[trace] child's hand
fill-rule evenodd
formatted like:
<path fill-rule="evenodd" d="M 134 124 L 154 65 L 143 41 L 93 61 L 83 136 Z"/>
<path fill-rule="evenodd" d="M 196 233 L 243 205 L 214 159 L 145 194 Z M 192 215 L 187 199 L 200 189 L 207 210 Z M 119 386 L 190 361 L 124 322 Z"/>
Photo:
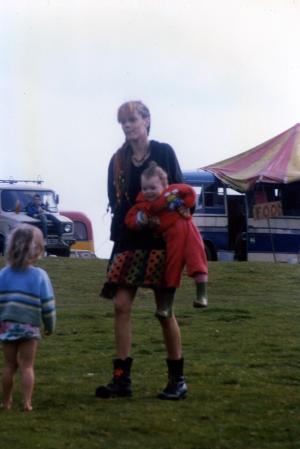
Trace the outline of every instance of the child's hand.
<path fill-rule="evenodd" d="M 174 200 L 168 203 L 168 209 L 173 210 L 179 209 L 184 203 L 182 199 L 178 198 L 175 198 Z"/>
<path fill-rule="evenodd" d="M 168 209 L 173 210 L 175 210 L 182 206 L 184 203 L 184 201 L 177 196 L 178 192 L 178 189 L 175 189 L 170 192 L 165 193 L 165 197 L 167 204 Z"/>

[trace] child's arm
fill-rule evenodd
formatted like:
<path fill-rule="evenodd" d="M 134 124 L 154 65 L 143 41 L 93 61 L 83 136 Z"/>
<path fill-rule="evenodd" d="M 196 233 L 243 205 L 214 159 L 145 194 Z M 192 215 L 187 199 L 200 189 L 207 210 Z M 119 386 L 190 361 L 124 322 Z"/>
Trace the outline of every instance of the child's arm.
<path fill-rule="evenodd" d="M 148 215 L 144 209 L 143 208 L 141 204 L 142 203 L 138 204 L 137 204 L 130 208 L 125 218 L 125 223 L 127 227 L 133 230 L 139 230 L 144 227 L 148 225 L 149 220 L 148 219 Z"/>
<path fill-rule="evenodd" d="M 55 304 L 55 300 L 54 297 L 42 300 L 42 317 L 45 329 L 45 333 L 46 335 L 50 335 L 54 333 L 56 324 L 56 313 Z"/>
<path fill-rule="evenodd" d="M 55 332 L 56 320 L 56 304 L 53 290 L 51 282 L 46 272 L 43 270 L 43 276 L 41 284 L 41 293 L 40 291 L 41 298 L 42 318 L 44 325 L 46 335 L 50 335 Z"/>

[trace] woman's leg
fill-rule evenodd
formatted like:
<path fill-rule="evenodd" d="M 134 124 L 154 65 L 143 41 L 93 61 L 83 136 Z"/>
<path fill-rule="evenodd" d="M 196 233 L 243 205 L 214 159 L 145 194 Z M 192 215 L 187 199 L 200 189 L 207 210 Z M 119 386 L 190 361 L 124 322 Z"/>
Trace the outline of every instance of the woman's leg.
<path fill-rule="evenodd" d="M 167 357 L 174 360 L 182 358 L 181 339 L 180 329 L 175 316 L 172 309 L 176 290 L 173 288 L 167 288 L 165 289 L 157 289 L 154 291 L 157 310 L 155 315 L 159 320 L 162 330 L 164 341 L 166 347 Z M 161 313 L 162 311 L 166 311 L 166 314 Z"/>
<path fill-rule="evenodd" d="M 38 344 L 38 340 L 34 339 L 30 340 L 25 340 L 20 342 L 18 348 L 18 365 L 20 370 L 21 378 L 21 387 L 23 399 L 23 407 L 24 411 L 32 411 L 32 396 L 34 385 L 35 380 L 34 365 L 35 357 Z"/>
<path fill-rule="evenodd" d="M 108 384 L 97 387 L 95 393 L 96 397 L 102 398 L 121 397 L 128 397 L 132 395 L 131 384 L 131 373 L 132 359 L 129 355 L 131 351 L 131 313 L 133 301 L 136 293 L 136 288 L 128 289 L 123 288 L 118 290 L 115 296 L 114 301 L 115 318 L 114 325 L 117 358 L 113 360 L 113 376 L 111 380 Z"/>
<path fill-rule="evenodd" d="M 157 396 L 161 399 L 170 400 L 177 400 L 185 398 L 187 393 L 187 388 L 184 377 L 184 360 L 182 356 L 181 335 L 180 330 L 175 315 L 173 314 L 172 307 L 175 293 L 175 289 L 157 289 L 155 292 L 155 298 L 158 312 L 161 308 L 161 303 L 168 311 L 168 315 L 164 317 L 160 314 L 156 313 L 156 316 L 159 320 L 162 330 L 167 353 L 168 379 L 167 387 Z"/>
<path fill-rule="evenodd" d="M 117 357 L 121 359 L 125 359 L 129 356 L 131 349 L 131 314 L 132 306 L 136 291 L 136 289 L 125 289 L 123 288 L 118 290 L 114 299 L 114 304 L 115 316 L 114 327 L 116 343 L 116 349 Z"/>
<path fill-rule="evenodd" d="M 3 345 L 4 363 L 2 379 L 3 399 L 3 408 L 9 410 L 12 405 L 12 394 L 13 388 L 14 376 L 17 370 L 18 365 L 17 364 L 17 352 L 18 342 L 4 342 Z"/>
<path fill-rule="evenodd" d="M 173 315 L 172 317 L 159 319 L 160 324 L 162 329 L 164 341 L 166 348 L 167 355 L 168 359 L 176 360 L 182 358 L 181 336 L 180 329 L 177 322 L 176 317 Z"/>

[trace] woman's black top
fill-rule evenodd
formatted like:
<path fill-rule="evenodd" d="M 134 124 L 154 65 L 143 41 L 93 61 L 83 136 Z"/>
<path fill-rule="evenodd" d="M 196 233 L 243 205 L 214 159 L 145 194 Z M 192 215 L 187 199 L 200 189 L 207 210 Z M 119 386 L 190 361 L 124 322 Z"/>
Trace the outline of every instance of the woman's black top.
<path fill-rule="evenodd" d="M 170 184 L 183 182 L 183 179 L 180 167 L 174 151 L 170 145 L 151 140 L 150 143 L 150 156 L 141 166 L 137 167 L 132 164 L 130 171 L 130 177 L 128 184 L 126 195 L 123 195 L 119 201 L 117 201 L 113 170 L 113 156 L 109 164 L 108 177 L 108 191 L 109 203 L 113 214 L 111 226 L 111 240 L 115 242 L 113 254 L 128 250 L 143 249 L 154 249 L 164 248 L 164 243 L 161 237 L 157 236 L 150 229 L 145 229 L 137 232 L 128 229 L 125 224 L 125 217 L 129 209 L 135 202 L 137 196 L 141 189 L 141 174 L 148 165 L 150 161 L 154 161 L 165 170 L 168 175 L 168 181 Z"/>

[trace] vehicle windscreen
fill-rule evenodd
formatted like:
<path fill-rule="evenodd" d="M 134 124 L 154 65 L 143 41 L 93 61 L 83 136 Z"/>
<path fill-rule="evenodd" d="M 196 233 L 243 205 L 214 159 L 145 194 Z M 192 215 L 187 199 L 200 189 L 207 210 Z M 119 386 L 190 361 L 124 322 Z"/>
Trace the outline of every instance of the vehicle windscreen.
<path fill-rule="evenodd" d="M 29 190 L 18 190 L 10 189 L 8 190 L 3 190 L 1 193 L 1 198 L 2 210 L 7 212 L 11 212 L 17 209 L 20 211 L 26 212 L 26 209 L 29 204 L 33 202 L 33 197 L 36 195 L 40 195 L 42 203 L 49 212 L 57 212 L 57 205 L 54 192 L 45 190 L 45 191 L 37 190 L 39 191 Z"/>

